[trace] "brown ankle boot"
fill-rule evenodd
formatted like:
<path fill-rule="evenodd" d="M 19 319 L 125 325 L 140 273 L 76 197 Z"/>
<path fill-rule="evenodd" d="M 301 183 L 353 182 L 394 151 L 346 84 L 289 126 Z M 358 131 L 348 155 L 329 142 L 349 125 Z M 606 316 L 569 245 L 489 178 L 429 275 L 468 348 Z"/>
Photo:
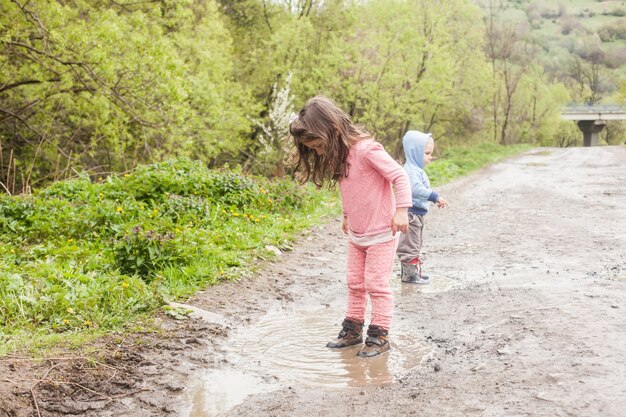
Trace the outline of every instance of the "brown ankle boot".
<path fill-rule="evenodd" d="M 326 347 L 331 348 L 341 348 L 354 345 L 359 344 L 363 342 L 362 331 L 364 323 L 360 322 L 347 318 L 342 322 L 342 329 L 339 333 L 337 338 L 327 343 Z"/>
<path fill-rule="evenodd" d="M 388 334 L 388 330 L 376 325 L 369 325 L 367 332 L 368 336 L 365 341 L 365 346 L 358 352 L 357 356 L 362 357 L 370 357 L 379 355 L 389 350 L 390 350 L 390 344 L 387 338 Z"/>

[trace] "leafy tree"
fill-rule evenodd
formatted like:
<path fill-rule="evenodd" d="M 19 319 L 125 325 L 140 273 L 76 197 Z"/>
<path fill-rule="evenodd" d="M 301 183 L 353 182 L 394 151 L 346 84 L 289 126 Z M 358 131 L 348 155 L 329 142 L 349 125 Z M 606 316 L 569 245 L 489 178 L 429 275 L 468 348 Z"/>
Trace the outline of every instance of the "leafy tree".
<path fill-rule="evenodd" d="M 482 40 L 482 26 L 479 9 L 465 1 L 447 1 L 443 3 L 427 0 L 412 2 L 393 0 L 379 0 L 366 3 L 359 11 L 353 32 L 335 40 L 351 47 L 343 48 L 349 59 L 344 60 L 341 70 L 342 78 L 329 86 L 344 106 L 356 120 L 364 123 L 391 152 L 400 155 L 400 139 L 407 129 L 412 128 L 430 131 L 443 136 L 450 132 L 459 132 L 463 120 L 471 117 L 472 113 L 484 104 L 482 91 L 488 89 L 487 80 L 488 73 L 480 47 Z"/>
<path fill-rule="evenodd" d="M 254 158 L 254 162 L 248 169 L 249 171 L 264 174 L 270 173 L 274 176 L 282 177 L 285 173 L 285 160 L 288 154 L 289 149 L 284 139 L 288 136 L 289 123 L 294 113 L 290 88 L 291 78 L 291 74 L 289 74 L 282 88 L 278 88 L 277 84 L 274 85 L 272 99 L 267 120 L 264 124 L 258 121 L 255 123 L 262 129 L 262 133 L 258 138 L 261 146 Z"/>
<path fill-rule="evenodd" d="M 601 50 L 597 50 L 584 57 L 577 55 L 572 56 L 569 65 L 569 75 L 577 84 L 579 92 L 589 92 L 582 99 L 585 103 L 594 104 L 599 102 L 602 97 L 602 89 L 605 78 L 605 70 L 603 64 L 604 55 Z"/>
<path fill-rule="evenodd" d="M 77 170 L 87 170 L 93 174 L 125 170 L 143 161 L 158 160 L 174 154 L 189 154 L 211 160 L 221 151 L 230 151 L 235 143 L 228 140 L 246 129 L 246 123 L 238 111 L 237 87 L 231 79 L 231 41 L 220 20 L 217 8 L 213 2 L 182 0 L 128 6 L 106 1 L 83 1 L 63 2 L 0 0 L 0 64 L 3 68 L 0 84 L 0 135 L 3 167 L 12 159 L 17 176 L 21 175 L 27 185 L 31 175 L 34 182 L 70 176 Z"/>
<path fill-rule="evenodd" d="M 600 134 L 601 140 L 608 145 L 623 145 L 626 141 L 626 123 L 623 121 L 608 121 L 605 127 Z"/>
<path fill-rule="evenodd" d="M 513 104 L 514 112 L 512 113 L 513 117 L 509 130 L 509 137 L 516 142 L 529 143 L 537 143 L 547 146 L 554 146 L 554 139 L 561 125 L 560 113 L 562 108 L 569 100 L 569 93 L 563 84 L 549 82 L 541 66 L 535 63 L 520 80 L 517 93 L 514 97 Z"/>
<path fill-rule="evenodd" d="M 487 54 L 491 62 L 494 84 L 491 109 L 492 121 L 492 139 L 504 145 L 522 142 L 533 142 L 550 143 L 558 128 L 559 109 L 568 101 L 569 95 L 563 85 L 551 82 L 545 75 L 542 67 L 537 59 L 540 53 L 539 48 L 512 22 L 498 19 L 498 12 L 492 1 L 487 20 Z"/>
<path fill-rule="evenodd" d="M 342 64 L 346 58 L 344 51 L 351 46 L 334 41 L 351 30 L 353 8 L 343 0 L 287 2 L 260 2 L 252 0 L 239 2 L 220 0 L 229 19 L 229 26 L 235 40 L 235 74 L 250 100 L 246 115 L 255 122 L 247 141 L 240 151 L 240 158 L 246 167 L 255 171 L 271 167 L 267 173 L 281 173 L 280 162 L 270 163 L 267 158 L 272 153 L 271 159 L 277 159 L 284 154 L 285 138 L 272 140 L 272 151 L 267 146 L 267 128 L 271 127 L 276 132 L 277 93 L 288 87 L 293 110 L 301 105 L 310 97 L 323 91 L 325 86 L 336 85 L 339 78 Z"/>

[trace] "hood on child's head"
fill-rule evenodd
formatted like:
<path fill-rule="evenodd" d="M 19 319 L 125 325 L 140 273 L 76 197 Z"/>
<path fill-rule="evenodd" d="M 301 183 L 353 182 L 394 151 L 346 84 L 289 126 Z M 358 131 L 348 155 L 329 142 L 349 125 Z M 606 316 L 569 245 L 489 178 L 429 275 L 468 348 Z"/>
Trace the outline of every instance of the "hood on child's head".
<path fill-rule="evenodd" d="M 424 169 L 424 151 L 427 143 L 432 136 L 432 133 L 423 133 L 415 130 L 411 130 L 406 132 L 403 138 L 403 147 L 406 159 L 406 164 L 419 166 L 417 167 Z"/>

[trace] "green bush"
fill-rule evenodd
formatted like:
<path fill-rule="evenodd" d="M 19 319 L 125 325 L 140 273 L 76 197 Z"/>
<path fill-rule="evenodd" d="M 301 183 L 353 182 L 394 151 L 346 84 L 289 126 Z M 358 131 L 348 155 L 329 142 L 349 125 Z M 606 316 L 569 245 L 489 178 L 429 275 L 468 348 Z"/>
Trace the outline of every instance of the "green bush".
<path fill-rule="evenodd" d="M 137 225 L 130 234 L 125 236 L 117 242 L 114 248 L 115 256 L 115 264 L 119 269 L 122 274 L 133 275 L 138 275 L 148 282 L 150 282 L 156 272 L 169 265 L 175 265 L 179 263 L 184 263 L 188 260 L 184 255 L 182 249 L 174 242 L 175 236 L 172 232 L 159 233 L 153 230 L 144 231 Z"/>

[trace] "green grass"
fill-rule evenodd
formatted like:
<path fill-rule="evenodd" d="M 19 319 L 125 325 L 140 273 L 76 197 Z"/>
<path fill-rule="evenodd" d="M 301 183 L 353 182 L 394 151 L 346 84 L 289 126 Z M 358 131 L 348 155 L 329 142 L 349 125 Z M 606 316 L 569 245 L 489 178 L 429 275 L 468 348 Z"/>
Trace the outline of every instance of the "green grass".
<path fill-rule="evenodd" d="M 96 184 L 87 177 L 57 183 L 32 195 L 0 197 L 0 356 L 24 346 L 51 346 L 65 339 L 68 343 L 114 331 L 120 331 L 147 320 L 169 300 L 185 299 L 199 289 L 220 281 L 242 279 L 251 273 L 260 260 L 275 256 L 266 246 L 289 247 L 297 232 L 321 221 L 322 217 L 339 209 L 334 193 L 316 192 L 310 187 L 297 185 L 290 179 L 271 181 L 233 171 L 210 171 L 198 162 L 180 160 L 140 167 L 128 176 L 112 176 Z"/>
<path fill-rule="evenodd" d="M 508 157 L 515 155 L 532 148 L 532 146 L 524 144 L 520 145 L 504 146 L 491 143 L 482 143 L 477 145 L 452 147 L 446 149 L 440 157 L 427 166 L 427 172 L 432 186 L 437 186 L 449 182 L 458 177 L 466 175 L 478 169 Z"/>

